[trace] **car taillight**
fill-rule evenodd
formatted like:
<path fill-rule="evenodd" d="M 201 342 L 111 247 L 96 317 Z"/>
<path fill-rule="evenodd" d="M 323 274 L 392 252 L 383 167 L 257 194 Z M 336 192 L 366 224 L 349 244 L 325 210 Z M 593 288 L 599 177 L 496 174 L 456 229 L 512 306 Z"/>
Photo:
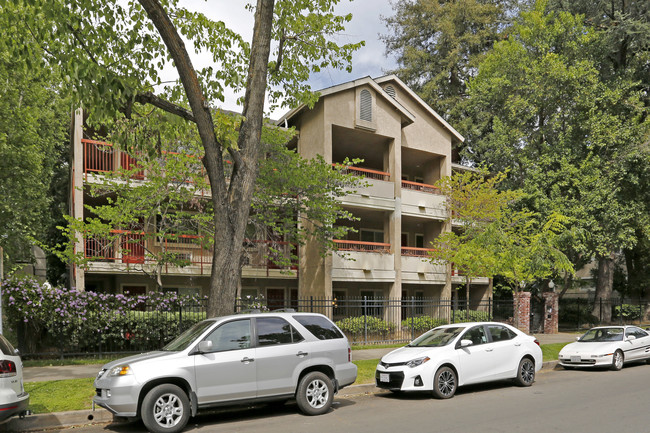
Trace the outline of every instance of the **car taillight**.
<path fill-rule="evenodd" d="M 4 361 L 0 361 L 0 377 L 8 377 L 15 376 L 17 373 L 16 369 L 16 365 L 13 361 L 7 360 L 2 360 Z"/>
<path fill-rule="evenodd" d="M 352 348 L 348 347 L 348 362 L 351 362 L 351 349 Z"/>
<path fill-rule="evenodd" d="M 540 343 L 535 337 L 534 342 L 534 343 L 541 347 L 540 344 Z"/>

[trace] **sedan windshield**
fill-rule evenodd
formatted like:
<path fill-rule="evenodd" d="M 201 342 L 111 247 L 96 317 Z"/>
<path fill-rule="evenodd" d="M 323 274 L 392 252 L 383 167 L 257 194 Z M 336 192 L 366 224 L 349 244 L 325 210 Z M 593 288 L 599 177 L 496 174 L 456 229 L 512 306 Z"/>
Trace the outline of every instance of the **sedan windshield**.
<path fill-rule="evenodd" d="M 162 350 L 167 351 L 181 351 L 186 349 L 189 345 L 193 343 L 197 337 L 203 333 L 206 329 L 215 323 L 213 320 L 207 320 L 195 324 L 195 325 L 185 331 L 180 335 L 165 346 Z"/>
<path fill-rule="evenodd" d="M 429 331 L 411 342 L 407 347 L 439 347 L 447 345 L 465 329 L 464 327 L 447 327 L 445 328 L 436 328 Z"/>
<path fill-rule="evenodd" d="M 623 339 L 624 332 L 623 328 L 614 327 L 612 328 L 595 328 L 588 331 L 577 341 L 581 342 L 599 342 L 622 341 Z"/>

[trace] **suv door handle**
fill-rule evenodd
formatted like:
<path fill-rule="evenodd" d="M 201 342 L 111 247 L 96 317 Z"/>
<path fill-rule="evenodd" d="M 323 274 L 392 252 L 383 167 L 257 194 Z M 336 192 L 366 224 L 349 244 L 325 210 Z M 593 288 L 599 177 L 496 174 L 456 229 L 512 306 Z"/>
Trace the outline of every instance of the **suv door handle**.
<path fill-rule="evenodd" d="M 304 357 L 308 355 L 308 353 L 307 352 L 303 352 L 301 351 L 297 353 L 296 356 L 300 357 Z"/>
<path fill-rule="evenodd" d="M 254 362 L 254 358 L 251 358 L 245 357 L 240 361 L 243 363 L 247 363 Z"/>

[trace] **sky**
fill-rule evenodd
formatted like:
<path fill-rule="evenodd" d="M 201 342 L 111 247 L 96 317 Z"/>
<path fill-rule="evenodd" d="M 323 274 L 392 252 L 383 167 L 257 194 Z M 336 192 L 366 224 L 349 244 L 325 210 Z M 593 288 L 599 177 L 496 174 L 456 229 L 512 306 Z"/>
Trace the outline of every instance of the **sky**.
<path fill-rule="evenodd" d="M 358 50 L 353 56 L 351 73 L 330 68 L 311 77 L 309 83 L 314 91 L 352 80 L 367 76 L 377 77 L 385 74 L 385 71 L 395 68 L 396 64 L 394 58 L 386 56 L 384 45 L 379 39 L 379 34 L 387 34 L 387 29 L 379 17 L 392 15 L 392 8 L 388 0 L 341 0 L 334 10 L 340 15 L 352 13 L 353 17 L 346 27 L 346 31 L 337 38 L 336 42 L 340 44 L 357 42 L 361 40 L 365 41 L 366 45 Z M 248 41 L 252 40 L 253 17 L 251 12 L 245 9 L 246 0 L 186 0 L 181 3 L 191 10 L 199 10 L 211 19 L 223 21 L 228 27 L 242 35 Z M 236 111 L 241 111 L 241 107 L 236 106 L 236 96 L 231 92 L 226 94 L 226 101 L 220 108 Z M 288 110 L 279 109 L 270 114 L 272 118 L 278 118 Z M 201 67 L 201 59 L 197 59 L 194 67 Z"/>

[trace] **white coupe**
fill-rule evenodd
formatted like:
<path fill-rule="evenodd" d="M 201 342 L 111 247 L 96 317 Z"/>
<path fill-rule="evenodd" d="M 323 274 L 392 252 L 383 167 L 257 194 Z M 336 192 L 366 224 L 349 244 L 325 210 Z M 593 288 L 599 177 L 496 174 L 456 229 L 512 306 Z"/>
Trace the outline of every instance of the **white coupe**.
<path fill-rule="evenodd" d="M 576 342 L 569 344 L 562 348 L 559 354 L 559 364 L 566 368 L 575 367 L 609 367 L 614 370 L 620 370 L 626 362 L 650 360 L 650 333 L 636 326 L 606 326 L 592 328 L 581 337 L 578 337 Z"/>
<path fill-rule="evenodd" d="M 434 397 L 444 399 L 453 397 L 458 387 L 463 385 L 507 379 L 514 379 L 519 386 L 530 386 L 534 382 L 535 374 L 542 366 L 542 352 L 536 339 L 511 326 L 501 323 L 483 322 L 481 323 L 464 323 L 441 326 L 427 332 L 406 346 L 393 351 L 383 357 L 377 367 L 375 377 L 377 386 L 394 392 L 407 391 L 432 391 Z"/>

